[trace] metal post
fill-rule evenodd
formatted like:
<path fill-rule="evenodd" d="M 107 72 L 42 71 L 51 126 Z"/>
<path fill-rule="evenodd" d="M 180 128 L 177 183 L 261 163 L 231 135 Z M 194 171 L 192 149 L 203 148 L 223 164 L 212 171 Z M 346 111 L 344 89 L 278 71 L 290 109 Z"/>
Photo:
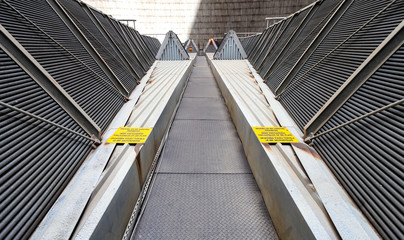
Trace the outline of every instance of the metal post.
<path fill-rule="evenodd" d="M 101 129 L 70 96 L 56 81 L 31 55 L 4 27 L 0 23 L 0 46 L 22 69 L 46 91 L 68 114 L 91 136 L 101 140 Z"/>
<path fill-rule="evenodd" d="M 305 137 L 316 133 L 332 116 L 362 85 L 368 79 L 372 76 L 375 71 L 395 52 L 404 44 L 404 19 L 385 39 L 372 53 L 356 70 L 334 94 L 327 102 L 306 125 L 304 128 Z"/>
<path fill-rule="evenodd" d="M 133 24 L 133 29 L 135 29 L 135 25 L 136 19 L 116 19 L 120 22 L 126 22 L 126 24 L 129 28 L 130 27 L 129 24 L 129 22 L 132 22 Z"/>

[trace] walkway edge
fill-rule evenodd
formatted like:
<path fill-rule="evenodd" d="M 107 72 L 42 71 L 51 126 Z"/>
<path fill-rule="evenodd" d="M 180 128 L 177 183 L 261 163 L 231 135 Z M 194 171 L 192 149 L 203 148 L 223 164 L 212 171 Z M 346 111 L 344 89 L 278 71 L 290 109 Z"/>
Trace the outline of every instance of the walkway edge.
<path fill-rule="evenodd" d="M 209 59 L 210 65 L 226 103 L 243 145 L 244 150 L 253 173 L 259 187 L 263 195 L 266 205 L 276 229 L 281 239 L 338 239 L 339 237 L 327 215 L 320 206 L 316 203 L 311 194 L 302 183 L 291 167 L 286 165 L 284 160 L 278 149 L 277 145 L 261 144 L 252 129 L 251 123 L 247 119 L 242 110 L 237 103 L 237 97 L 232 95 L 229 89 L 216 68 L 214 63 Z"/>

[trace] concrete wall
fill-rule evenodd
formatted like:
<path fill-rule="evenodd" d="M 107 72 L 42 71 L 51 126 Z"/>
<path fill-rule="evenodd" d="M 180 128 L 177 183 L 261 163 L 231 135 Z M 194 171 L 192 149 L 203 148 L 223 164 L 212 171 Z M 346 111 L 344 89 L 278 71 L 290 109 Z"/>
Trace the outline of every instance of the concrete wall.
<path fill-rule="evenodd" d="M 193 38 L 198 46 L 205 45 L 209 38 L 216 37 L 223 37 L 224 33 L 231 29 L 239 33 L 261 32 L 266 28 L 265 17 L 286 16 L 306 6 L 315 0 L 130 0 L 83 0 L 88 4 L 118 19 L 136 19 L 136 28 L 140 33 L 158 37 L 161 41 L 164 37 L 163 35 L 170 30 L 172 30 L 179 35 L 179 39 L 183 42 L 189 38 Z"/>

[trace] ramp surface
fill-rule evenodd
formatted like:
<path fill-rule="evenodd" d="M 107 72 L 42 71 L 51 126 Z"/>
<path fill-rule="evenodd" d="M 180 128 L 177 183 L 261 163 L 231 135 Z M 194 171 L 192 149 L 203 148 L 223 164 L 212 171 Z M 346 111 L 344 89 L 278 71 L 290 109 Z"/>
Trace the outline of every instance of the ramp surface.
<path fill-rule="evenodd" d="M 197 61 L 171 129 L 143 212 L 136 226 L 132 239 L 277 239 L 278 238 L 258 187 L 251 172 L 236 130 L 205 57 L 198 56 Z"/>

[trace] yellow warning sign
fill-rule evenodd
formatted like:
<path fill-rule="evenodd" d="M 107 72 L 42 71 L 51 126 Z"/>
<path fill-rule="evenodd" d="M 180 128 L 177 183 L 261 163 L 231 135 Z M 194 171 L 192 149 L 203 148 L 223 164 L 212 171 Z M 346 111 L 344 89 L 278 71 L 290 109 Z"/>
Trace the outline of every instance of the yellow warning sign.
<path fill-rule="evenodd" d="M 149 135 L 152 129 L 153 128 L 143 128 L 125 127 L 121 127 L 106 141 L 109 143 L 144 143 Z"/>
<path fill-rule="evenodd" d="M 283 127 L 253 127 L 254 132 L 262 143 L 292 143 L 299 142 L 287 128 Z"/>

